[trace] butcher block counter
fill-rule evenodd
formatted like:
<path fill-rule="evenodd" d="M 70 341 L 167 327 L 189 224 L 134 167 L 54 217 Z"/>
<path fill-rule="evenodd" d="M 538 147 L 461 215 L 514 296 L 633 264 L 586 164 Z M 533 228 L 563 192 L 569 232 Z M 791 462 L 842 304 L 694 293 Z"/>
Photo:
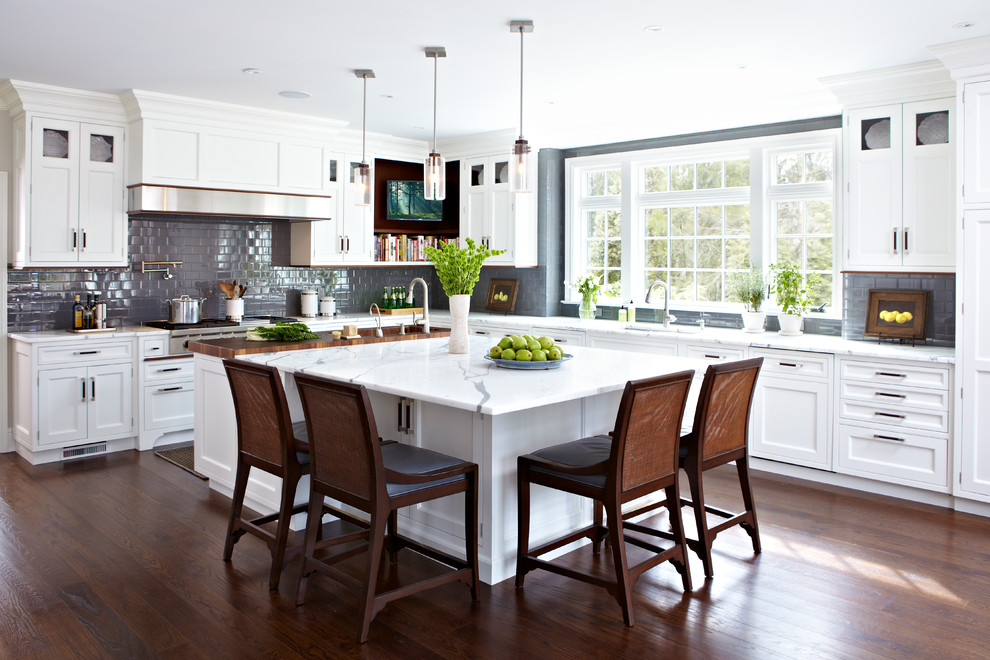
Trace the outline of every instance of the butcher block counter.
<path fill-rule="evenodd" d="M 450 329 L 432 328 L 429 333 L 423 332 L 421 328 L 405 328 L 405 333 L 401 335 L 399 326 L 382 327 L 383 337 L 375 337 L 375 328 L 358 328 L 358 338 L 350 339 L 334 339 L 331 332 L 321 332 L 318 339 L 295 341 L 258 341 L 241 338 L 231 338 L 189 342 L 188 347 L 191 352 L 222 358 L 234 358 L 245 355 L 300 350 L 354 346 L 359 345 L 420 339 L 450 337 Z"/>

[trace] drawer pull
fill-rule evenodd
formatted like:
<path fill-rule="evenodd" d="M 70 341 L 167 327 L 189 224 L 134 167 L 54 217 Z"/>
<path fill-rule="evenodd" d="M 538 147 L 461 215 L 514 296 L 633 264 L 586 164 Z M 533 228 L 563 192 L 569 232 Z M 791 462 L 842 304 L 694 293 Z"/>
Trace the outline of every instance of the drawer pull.
<path fill-rule="evenodd" d="M 897 414 L 875 411 L 874 414 L 876 416 L 881 416 L 891 418 L 902 419 L 902 420 L 906 418 L 906 416 L 901 414 Z"/>
<path fill-rule="evenodd" d="M 553 340 L 555 344 L 559 344 L 568 343 L 568 340 L 566 339 L 553 338 Z"/>
<path fill-rule="evenodd" d="M 719 355 L 707 354 L 704 355 L 705 358 L 714 359 L 723 359 L 723 356 Z"/>
<path fill-rule="evenodd" d="M 872 438 L 884 440 L 888 440 L 900 442 L 906 441 L 902 438 L 892 436 L 888 436 L 879 434 L 874 434 Z"/>
<path fill-rule="evenodd" d="M 183 389 L 183 386 L 172 386 L 174 387 L 160 388 L 156 391 L 158 392 L 163 392 L 178 391 Z"/>
<path fill-rule="evenodd" d="M 87 351 L 80 351 L 74 352 L 74 355 L 91 355 L 98 354 L 102 351 L 98 350 L 91 350 Z"/>
<path fill-rule="evenodd" d="M 802 365 L 796 363 L 792 363 L 778 362 L 778 366 L 794 368 L 800 368 Z"/>
<path fill-rule="evenodd" d="M 894 398 L 905 399 L 907 395 L 901 394 L 890 393 L 884 392 L 875 392 L 875 396 L 880 396 Z"/>
<path fill-rule="evenodd" d="M 172 367 L 170 368 L 166 368 L 158 369 L 157 371 L 161 373 L 164 372 L 170 372 L 181 371 L 181 367 Z"/>
<path fill-rule="evenodd" d="M 150 347 L 146 350 L 155 351 L 161 350 L 161 347 L 157 346 L 153 346 L 155 347 Z"/>
<path fill-rule="evenodd" d="M 874 373 L 877 376 L 893 377 L 900 378 L 905 378 L 908 376 L 905 374 L 878 371 Z"/>

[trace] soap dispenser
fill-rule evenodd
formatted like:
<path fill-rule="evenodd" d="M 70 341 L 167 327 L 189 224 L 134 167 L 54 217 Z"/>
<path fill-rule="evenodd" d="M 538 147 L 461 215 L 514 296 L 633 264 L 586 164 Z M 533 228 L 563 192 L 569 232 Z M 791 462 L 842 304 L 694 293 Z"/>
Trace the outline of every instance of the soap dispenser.
<path fill-rule="evenodd" d="M 618 322 L 627 322 L 628 318 L 628 310 L 626 306 L 622 305 L 618 311 Z"/>
<path fill-rule="evenodd" d="M 628 322 L 633 323 L 636 321 L 636 310 L 635 305 L 633 300 L 629 301 L 627 314 Z"/>

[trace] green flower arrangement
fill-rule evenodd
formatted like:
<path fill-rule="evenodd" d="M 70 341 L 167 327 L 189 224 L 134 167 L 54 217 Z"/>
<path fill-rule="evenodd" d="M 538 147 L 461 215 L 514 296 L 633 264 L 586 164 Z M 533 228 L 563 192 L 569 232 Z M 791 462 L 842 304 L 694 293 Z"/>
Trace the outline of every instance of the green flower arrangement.
<path fill-rule="evenodd" d="M 467 247 L 462 248 L 456 241 L 442 244 L 440 248 L 425 247 L 424 251 L 428 259 L 434 264 L 442 286 L 447 296 L 461 295 L 463 294 L 472 295 L 475 284 L 479 281 L 481 268 L 485 259 L 503 254 L 506 250 L 492 250 L 485 246 L 478 247 L 472 238 L 465 238 Z"/>
<path fill-rule="evenodd" d="M 589 300 L 593 303 L 597 303 L 597 295 L 602 289 L 601 283 L 602 279 L 601 275 L 595 276 L 588 274 L 578 279 L 577 284 L 565 282 L 566 285 L 576 289 L 581 294 L 583 300 Z"/>
<path fill-rule="evenodd" d="M 772 290 L 776 295 L 776 300 L 782 313 L 803 316 L 811 305 L 811 288 L 821 283 L 821 277 L 814 273 L 808 273 L 806 282 L 796 265 L 788 263 L 782 264 L 771 264 L 770 269 L 773 273 L 773 281 Z"/>

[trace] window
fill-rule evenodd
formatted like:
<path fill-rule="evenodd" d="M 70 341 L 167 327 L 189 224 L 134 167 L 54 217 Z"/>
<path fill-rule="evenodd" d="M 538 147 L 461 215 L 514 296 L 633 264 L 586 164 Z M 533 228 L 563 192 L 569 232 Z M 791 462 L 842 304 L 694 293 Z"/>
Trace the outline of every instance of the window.
<path fill-rule="evenodd" d="M 660 279 L 670 284 L 672 299 L 690 307 L 719 309 L 732 302 L 730 278 L 756 265 L 764 269 L 773 262 L 795 262 L 803 274 L 818 273 L 823 281 L 815 292 L 818 303 L 835 304 L 839 296 L 836 283 L 835 157 L 838 130 L 825 131 L 567 159 L 568 243 L 566 280 L 574 281 L 587 273 L 602 275 L 616 304 L 621 300 L 644 300 L 651 283 Z"/>

